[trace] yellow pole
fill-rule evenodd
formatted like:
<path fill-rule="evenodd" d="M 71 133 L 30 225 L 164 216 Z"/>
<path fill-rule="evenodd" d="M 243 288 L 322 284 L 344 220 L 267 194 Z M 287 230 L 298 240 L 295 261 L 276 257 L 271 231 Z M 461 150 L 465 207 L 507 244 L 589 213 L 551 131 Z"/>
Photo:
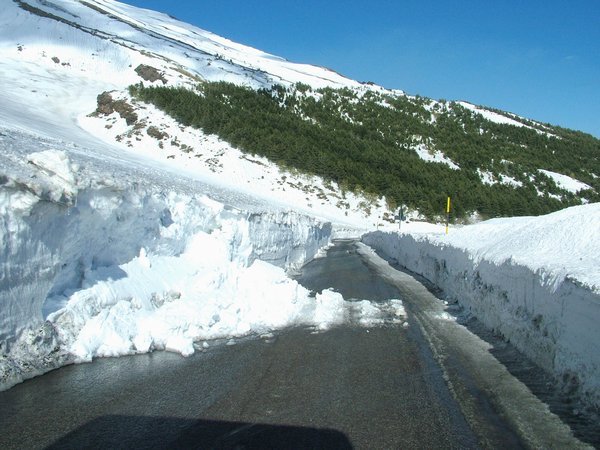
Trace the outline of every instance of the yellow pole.
<path fill-rule="evenodd" d="M 449 230 L 449 218 L 450 216 L 451 200 L 449 195 L 447 198 L 447 206 L 446 211 L 447 215 L 446 230 L 446 234 L 448 234 Z"/>

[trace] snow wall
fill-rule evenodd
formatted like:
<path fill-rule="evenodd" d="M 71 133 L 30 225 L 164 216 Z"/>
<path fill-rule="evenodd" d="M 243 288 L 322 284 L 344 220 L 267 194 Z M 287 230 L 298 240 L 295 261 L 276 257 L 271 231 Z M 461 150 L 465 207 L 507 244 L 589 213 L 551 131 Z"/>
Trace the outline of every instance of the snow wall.
<path fill-rule="evenodd" d="M 332 224 L 315 220 L 291 211 L 269 209 L 262 205 L 251 205 L 245 210 L 209 198 L 192 182 L 180 182 L 174 177 L 144 179 L 146 174 L 81 157 L 79 163 L 74 163 L 65 152 L 52 149 L 24 155 L 11 154 L 0 175 L 0 389 L 9 387 L 22 380 L 71 362 L 89 360 L 96 356 L 110 356 L 165 349 L 191 354 L 197 338 L 214 338 L 258 332 L 271 326 L 284 325 L 299 294 L 297 284 L 285 276 L 284 270 L 293 270 L 314 257 L 330 240 Z M 271 303 L 282 300 L 281 317 L 272 318 L 277 309 L 265 302 L 266 292 L 273 292 Z M 256 309 L 267 308 L 272 311 L 270 323 L 262 323 Z M 232 203 L 248 204 L 232 194 Z M 209 304 L 201 313 L 199 306 Z M 250 299 L 243 304 L 241 297 Z"/>
<path fill-rule="evenodd" d="M 542 368 L 555 375 L 569 392 L 577 392 L 586 403 L 600 407 L 600 353 L 597 346 L 600 341 L 600 294 L 567 277 L 558 283 L 549 283 L 543 270 L 536 271 L 509 260 L 499 264 L 483 259 L 477 260 L 465 250 L 397 233 L 373 232 L 363 236 L 362 241 L 373 248 L 384 257 L 427 279 L 442 290 L 448 300 L 458 302 L 465 310 L 513 344 Z"/>

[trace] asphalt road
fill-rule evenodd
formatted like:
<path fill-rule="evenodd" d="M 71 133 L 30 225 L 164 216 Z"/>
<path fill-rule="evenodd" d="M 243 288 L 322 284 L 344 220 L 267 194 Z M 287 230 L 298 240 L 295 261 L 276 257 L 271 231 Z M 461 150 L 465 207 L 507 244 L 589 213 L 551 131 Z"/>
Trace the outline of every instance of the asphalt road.
<path fill-rule="evenodd" d="M 187 358 L 165 352 L 121 358 L 97 360 L 91 364 L 66 367 L 26 382 L 0 394 L 0 448 L 286 448 L 348 448 L 383 449 L 410 448 L 518 448 L 528 446 L 490 392 L 459 353 L 441 362 L 439 348 L 432 340 L 431 325 L 418 313 L 409 313 L 408 328 L 394 323 L 367 329 L 349 324 L 319 333 L 307 328 L 290 329 L 265 338 L 248 338 L 231 345 L 221 344 Z M 352 242 L 343 242 L 330 250 L 327 258 L 316 260 L 304 268 L 298 280 L 313 291 L 333 287 L 349 299 L 383 300 L 402 297 L 408 308 L 410 291 L 400 292 L 361 257 Z"/>

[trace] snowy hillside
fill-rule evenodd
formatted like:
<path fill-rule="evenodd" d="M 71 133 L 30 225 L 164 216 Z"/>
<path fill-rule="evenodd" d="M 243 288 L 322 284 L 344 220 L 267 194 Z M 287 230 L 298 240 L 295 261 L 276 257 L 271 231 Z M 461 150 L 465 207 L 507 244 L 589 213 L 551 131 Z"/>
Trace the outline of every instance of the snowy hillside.
<path fill-rule="evenodd" d="M 0 14 L 0 64 L 6 89 L 0 90 L 0 118 L 3 124 L 98 147 L 98 137 L 112 147 L 135 152 L 177 168 L 185 167 L 194 175 L 244 191 L 252 184 L 253 192 L 262 194 L 273 201 L 295 206 L 315 214 L 363 228 L 373 226 L 386 210 L 385 200 L 367 210 L 358 206 L 366 200 L 347 194 L 331 184 L 329 189 L 319 180 L 287 172 L 268 162 L 246 157 L 214 136 L 206 136 L 201 131 L 185 130 L 157 110 L 141 105 L 135 108 L 145 127 L 132 130 L 116 113 L 104 119 L 86 117 L 96 109 L 98 95 L 105 91 L 114 92 L 113 96 L 127 98 L 126 87 L 149 77 L 135 72 L 138 67 L 151 67 L 162 75 L 155 83 L 192 86 L 200 80 L 225 80 L 258 88 L 270 86 L 274 83 L 309 83 L 314 86 L 363 86 L 324 68 L 296 64 L 229 41 L 161 14 L 110 1 L 85 2 L 65 1 L 12 1 Z M 145 131 L 155 125 L 167 136 L 165 149 Z M 129 132 L 129 139 L 115 139 L 118 133 Z M 345 205 L 345 211 L 340 211 L 339 204 Z"/>
<path fill-rule="evenodd" d="M 308 65 L 291 63 L 281 58 L 241 45 L 179 21 L 163 14 L 137 8 L 111 0 L 96 0 L 84 1 L 62 0 L 45 1 L 33 0 L 13 1 L 6 2 L 2 17 L 2 36 L 13 41 L 2 44 L 18 43 L 26 51 L 41 50 L 49 58 L 63 58 L 57 64 L 76 73 L 82 71 L 88 72 L 86 78 L 93 77 L 101 80 L 105 74 L 117 85 L 123 87 L 134 79 L 135 74 L 127 68 L 143 63 L 157 64 L 170 76 L 183 79 L 195 75 L 210 80 L 226 80 L 266 87 L 276 82 L 291 83 L 304 82 L 314 86 L 358 86 L 358 83 L 326 69 Z M 33 29 L 37 31 L 34 37 L 28 31 Z"/>
<path fill-rule="evenodd" d="M 79 139 L 89 139 L 80 127 L 114 146 L 151 156 L 166 163 L 192 166 L 209 176 L 218 171 L 220 181 L 226 178 L 243 191 L 249 183 L 273 200 L 290 203 L 289 193 L 294 192 L 294 205 L 313 214 L 324 213 L 327 218 L 339 217 L 339 208 L 344 208 L 342 220 L 356 226 L 374 226 L 383 219 L 387 201 L 392 207 L 404 202 L 414 213 L 434 217 L 441 211 L 446 191 L 462 196 L 455 213 L 463 218 L 473 214 L 490 216 L 545 212 L 597 200 L 600 191 L 597 185 L 600 169 L 594 164 L 582 167 L 596 143 L 512 114 L 493 111 L 464 102 L 435 101 L 353 81 L 327 69 L 293 62 L 238 44 L 165 15 L 107 0 L 76 1 L 72 0 L 12 0 L 0 13 L 0 66 L 7 89 L 0 90 L 0 120 L 21 127 L 35 122 L 35 131 L 71 139 L 74 133 L 70 126 L 77 122 Z M 257 152 L 241 147 L 234 152 L 217 137 L 184 127 L 149 106 L 131 99 L 126 87 L 141 82 L 148 86 L 181 86 L 194 90 L 199 83 L 223 81 L 253 88 L 308 86 L 310 90 L 296 100 L 295 111 L 305 121 L 322 124 L 322 116 L 310 117 L 306 109 L 313 102 L 359 128 L 350 131 L 354 136 L 368 134 L 374 127 L 388 147 L 384 151 L 399 160 L 394 164 L 385 164 L 390 181 L 354 173 L 345 180 L 323 168 L 319 160 L 311 165 L 310 172 L 349 186 L 342 190 L 337 184 L 311 179 L 293 179 L 293 173 L 280 173 L 280 167 L 270 163 L 268 173 L 256 176 L 257 164 L 240 157 L 243 152 Z M 118 112 L 86 117 L 97 109 L 97 97 L 104 92 L 132 108 L 129 121 Z M 361 164 L 374 163 L 365 173 L 377 172 L 382 156 L 365 155 Z M 344 194 L 358 187 L 371 192 L 370 198 L 344 198 Z M 319 89 L 341 90 L 332 105 Z M 574 191 L 556 180 L 568 176 L 580 188 Z M 367 141 L 364 148 L 379 148 L 380 142 Z M 306 184 L 319 186 L 315 192 L 307 192 Z M 378 206 L 370 205 L 372 196 L 379 197 Z M 371 111 L 372 117 L 365 121 L 365 111 Z M 384 121 L 387 111 L 395 113 Z M 384 110 L 373 110 L 371 103 Z M 293 168 L 293 161 L 282 161 Z M 353 212 L 361 204 L 359 215 Z"/>
<path fill-rule="evenodd" d="M 298 65 L 244 46 L 175 20 L 165 15 L 108 0 L 75 1 L 71 0 L 39 1 L 10 1 L 6 0 L 0 14 L 0 48 L 3 83 L 12 89 L 2 89 L 3 119 L 10 123 L 20 116 L 40 113 L 50 118 L 58 114 L 74 119 L 81 114 L 85 115 L 94 110 L 96 98 L 103 91 L 122 90 L 129 85 L 144 80 L 133 70 L 141 64 L 147 64 L 160 70 L 168 83 L 194 84 L 199 80 L 225 80 L 257 87 L 267 87 L 276 82 L 294 83 L 301 81 L 313 85 L 355 86 L 359 84 L 328 70 L 306 65 Z"/>

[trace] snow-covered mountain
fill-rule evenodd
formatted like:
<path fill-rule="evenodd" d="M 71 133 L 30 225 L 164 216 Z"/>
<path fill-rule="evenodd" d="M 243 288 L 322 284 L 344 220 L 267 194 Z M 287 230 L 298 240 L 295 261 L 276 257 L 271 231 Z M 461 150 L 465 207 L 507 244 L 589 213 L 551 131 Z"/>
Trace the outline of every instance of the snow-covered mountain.
<path fill-rule="evenodd" d="M 325 68 L 292 62 L 231 41 L 159 13 L 108 0 L 72 1 L 10 0 L 0 14 L 0 63 L 5 87 L 0 93 L 0 119 L 6 124 L 35 124 L 35 131 L 71 139 L 76 131 L 78 140 L 108 142 L 115 146 L 147 155 L 170 166 L 187 169 L 217 182 L 243 189 L 251 183 L 254 191 L 274 201 L 293 202 L 295 207 L 336 220 L 341 206 L 345 210 L 342 219 L 355 225 L 370 226 L 391 216 L 383 196 L 393 207 L 404 201 L 415 212 L 435 216 L 447 193 L 462 198 L 455 213 L 462 217 L 477 213 L 489 216 L 545 212 L 598 199 L 600 168 L 588 156 L 598 141 L 581 141 L 559 129 L 511 114 L 461 102 L 445 102 L 409 96 L 402 92 L 352 80 Z M 359 126 L 365 122 L 363 104 L 380 122 L 377 131 L 388 147 L 385 151 L 396 159 L 395 165 L 385 164 L 391 179 L 375 180 L 359 175 L 337 180 L 364 188 L 381 199 L 375 204 L 368 199 L 345 195 L 337 184 L 310 177 L 298 178 L 265 159 L 249 157 L 213 135 L 182 125 L 154 107 L 131 98 L 126 87 L 142 82 L 149 86 L 181 86 L 194 90 L 199 83 L 223 81 L 255 89 L 269 89 L 276 84 L 291 90 L 286 99 L 295 96 L 293 107 L 301 120 L 324 124 L 306 112 L 306 103 L 315 100 L 326 110 L 333 109 L 344 121 Z M 103 93 L 130 109 L 136 120 L 126 120 L 123 113 L 114 109 L 88 117 L 98 106 L 98 96 Z M 322 88 L 336 89 L 333 101 L 325 105 Z M 374 164 L 364 172 L 377 171 L 382 155 L 368 157 Z M 310 172 L 331 177 L 331 172 L 314 167 Z M 414 175 L 427 171 L 434 183 Z M 383 107 L 394 113 L 385 120 Z M 310 87 L 308 92 L 295 89 L 299 85 Z M 369 140 L 366 149 L 380 145 Z"/>
<path fill-rule="evenodd" d="M 144 80 L 133 70 L 141 64 L 149 65 L 160 71 L 169 84 L 193 84 L 200 80 L 229 81 L 254 87 L 269 87 L 274 83 L 290 84 L 304 82 L 314 86 L 356 86 L 360 84 L 326 69 L 294 63 L 233 42 L 171 18 L 166 15 L 108 0 L 75 1 L 71 0 L 29 0 L 25 1 L 5 1 L 0 16 L 3 84 L 6 88 L 2 90 L 3 120 L 14 121 L 16 111 L 31 113 L 35 111 L 22 111 L 22 104 L 41 104 L 46 115 L 51 118 L 60 113 L 75 119 L 79 114 L 87 114 L 95 109 L 97 95 L 104 91 L 123 90 L 129 85 Z"/>

